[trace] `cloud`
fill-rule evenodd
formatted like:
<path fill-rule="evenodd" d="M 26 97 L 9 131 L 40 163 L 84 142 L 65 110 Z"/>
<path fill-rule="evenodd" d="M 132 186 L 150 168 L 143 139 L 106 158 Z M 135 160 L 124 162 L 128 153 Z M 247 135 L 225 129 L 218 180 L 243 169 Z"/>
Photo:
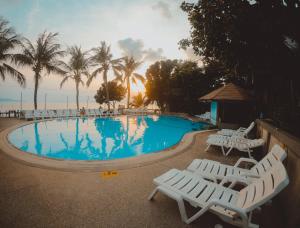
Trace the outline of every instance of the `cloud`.
<path fill-rule="evenodd" d="M 138 60 L 142 59 L 143 55 L 143 51 L 144 45 L 142 40 L 134 40 L 131 38 L 125 38 L 127 39 L 119 40 L 118 43 L 120 50 L 121 48 L 122 54 L 122 55 L 127 56 L 131 56 L 136 59 Z"/>
<path fill-rule="evenodd" d="M 172 14 L 170 10 L 170 6 L 169 4 L 162 1 L 159 1 L 154 5 L 152 7 L 153 10 L 158 10 L 160 12 L 163 17 L 168 18 L 168 19 L 172 17 Z"/>
<path fill-rule="evenodd" d="M 118 43 L 119 47 L 121 50 L 121 54 L 124 56 L 130 56 L 139 61 L 141 60 L 144 61 L 152 62 L 166 58 L 163 55 L 163 50 L 162 48 L 158 48 L 157 50 L 150 48 L 148 49 L 144 49 L 144 45 L 143 41 L 139 39 L 135 40 L 131 38 L 125 38 L 127 39 L 119 40 Z"/>
<path fill-rule="evenodd" d="M 195 54 L 193 48 L 191 47 L 186 48 L 188 49 L 183 50 L 187 60 L 197 62 L 199 67 L 203 66 L 203 63 L 201 59 L 201 56 L 199 56 Z"/>
<path fill-rule="evenodd" d="M 155 61 L 159 60 L 166 59 L 163 55 L 163 49 L 161 48 L 157 48 L 159 49 L 155 50 L 151 48 L 149 49 L 148 49 L 144 51 L 143 50 L 144 56 L 144 61 L 154 62 Z"/>

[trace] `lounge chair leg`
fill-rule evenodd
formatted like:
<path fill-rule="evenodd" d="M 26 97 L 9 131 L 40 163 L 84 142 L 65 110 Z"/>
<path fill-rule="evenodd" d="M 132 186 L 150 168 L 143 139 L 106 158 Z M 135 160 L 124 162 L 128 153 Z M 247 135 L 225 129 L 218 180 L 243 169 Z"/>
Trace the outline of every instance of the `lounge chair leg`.
<path fill-rule="evenodd" d="M 158 188 L 156 187 L 149 196 L 148 199 L 150 202 L 152 200 L 157 193 L 158 192 Z"/>
<path fill-rule="evenodd" d="M 249 158 L 253 159 L 253 155 L 252 157 L 251 153 L 252 152 L 249 148 L 248 150 L 248 154 Z"/>
<path fill-rule="evenodd" d="M 205 152 L 207 152 L 211 145 L 209 143 L 207 147 L 205 150 Z"/>
<path fill-rule="evenodd" d="M 225 154 L 225 156 L 228 156 L 231 151 L 232 151 L 233 147 L 229 148 L 229 149 Z M 222 146 L 222 148 L 223 148 L 223 147 Z"/>

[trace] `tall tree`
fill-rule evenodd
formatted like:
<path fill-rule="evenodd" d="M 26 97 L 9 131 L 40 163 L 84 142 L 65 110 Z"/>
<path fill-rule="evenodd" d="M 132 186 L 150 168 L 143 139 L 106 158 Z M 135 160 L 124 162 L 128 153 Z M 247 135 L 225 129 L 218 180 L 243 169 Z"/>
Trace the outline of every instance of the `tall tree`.
<path fill-rule="evenodd" d="M 42 77 L 42 73 L 44 70 L 48 74 L 54 73 L 63 75 L 66 72 L 61 69 L 62 62 L 58 60 L 58 57 L 64 57 L 65 52 L 61 50 L 61 46 L 56 40 L 58 33 L 53 33 L 46 31 L 39 35 L 37 40 L 34 45 L 29 39 L 24 38 L 24 42 L 22 45 L 22 49 L 23 49 L 21 54 L 15 54 L 14 59 L 18 65 L 29 66 L 31 67 L 34 73 L 34 109 L 37 109 L 37 93 L 40 83 Z"/>
<path fill-rule="evenodd" d="M 109 95 L 110 93 L 109 99 L 113 102 L 113 106 L 115 109 L 115 102 L 120 101 L 124 98 L 126 93 L 126 89 L 120 84 L 117 83 L 117 81 L 111 81 L 107 83 L 108 87 Z M 97 103 L 102 104 L 106 102 L 107 102 L 106 95 L 106 85 L 104 82 L 101 87 L 98 89 L 96 94 L 94 97 Z"/>
<path fill-rule="evenodd" d="M 110 46 L 106 46 L 108 45 L 103 41 L 102 43 L 101 41 L 101 46 L 96 48 L 93 48 L 92 51 L 94 54 L 91 58 L 91 59 L 97 67 L 98 66 L 96 70 L 92 73 L 87 82 L 87 86 L 89 86 L 94 78 L 99 74 L 102 74 L 104 83 L 106 86 L 106 102 L 108 106 L 108 109 L 110 109 L 109 96 L 109 92 L 107 84 L 108 82 L 108 78 L 107 80 L 108 74 L 108 70 L 112 69 L 116 75 L 118 71 L 120 71 L 121 67 L 120 65 L 121 59 L 113 59 L 113 55 L 111 53 Z"/>
<path fill-rule="evenodd" d="M 158 61 L 153 64 L 147 69 L 146 74 L 146 78 L 147 80 L 145 85 L 146 89 L 146 91 L 147 103 L 151 103 L 156 102 L 159 108 L 163 111 L 168 110 L 169 108 L 170 101 L 171 95 L 171 89 L 170 85 L 172 74 L 176 66 L 178 61 L 176 60 L 165 60 L 163 61 Z"/>
<path fill-rule="evenodd" d="M 10 27 L 8 21 L 7 21 L 0 17 L 0 76 L 4 82 L 6 75 L 7 74 L 17 81 L 21 86 L 25 86 L 25 78 L 23 74 L 21 73 L 8 63 L 12 61 L 13 60 L 15 55 L 11 52 L 16 46 L 20 44 L 20 37 L 17 35 L 12 27 Z"/>
<path fill-rule="evenodd" d="M 84 85 L 84 81 L 82 79 L 82 75 L 84 75 L 89 78 L 89 74 L 88 70 L 90 65 L 90 61 L 88 57 L 87 56 L 88 52 L 82 52 L 81 47 L 75 46 L 69 48 L 67 52 L 69 53 L 71 57 L 68 63 L 67 64 L 63 64 L 64 68 L 65 68 L 66 74 L 61 82 L 60 87 L 61 89 L 63 85 L 69 79 L 70 79 L 74 80 L 76 88 L 76 102 L 77 110 L 79 110 L 79 88 L 80 82 L 83 86 Z"/>
<path fill-rule="evenodd" d="M 142 81 L 140 82 L 145 83 L 145 78 L 141 75 L 137 73 L 135 73 L 136 69 L 143 63 L 136 61 L 133 57 L 129 57 L 127 56 L 123 58 L 123 63 L 121 69 L 122 69 L 123 78 L 120 74 L 119 77 L 120 80 L 122 78 L 122 80 L 124 83 L 126 80 L 127 88 L 127 108 L 129 108 L 130 102 L 131 84 L 132 83 L 136 84 L 138 80 L 139 81 Z"/>

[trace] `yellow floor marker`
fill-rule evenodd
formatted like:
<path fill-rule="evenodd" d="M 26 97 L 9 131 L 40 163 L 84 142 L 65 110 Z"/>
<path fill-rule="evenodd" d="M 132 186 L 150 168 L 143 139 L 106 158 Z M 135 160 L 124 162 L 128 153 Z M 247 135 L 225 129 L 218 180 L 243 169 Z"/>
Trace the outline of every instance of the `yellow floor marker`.
<path fill-rule="evenodd" d="M 114 177 L 119 175 L 117 171 L 104 171 L 100 173 L 100 176 L 103 178 L 109 178 Z"/>

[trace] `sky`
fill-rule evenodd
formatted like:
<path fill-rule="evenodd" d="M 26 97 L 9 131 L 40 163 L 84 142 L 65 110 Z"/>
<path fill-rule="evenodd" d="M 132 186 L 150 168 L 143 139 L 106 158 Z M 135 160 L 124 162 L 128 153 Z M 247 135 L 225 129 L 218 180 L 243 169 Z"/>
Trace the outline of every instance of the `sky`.
<path fill-rule="evenodd" d="M 180 8 L 181 0 L 68 0 L 0 0 L 0 15 L 10 22 L 17 32 L 32 41 L 36 40 L 37 36 L 45 30 L 59 33 L 58 39 L 64 49 L 73 45 L 80 45 L 85 51 L 98 46 L 102 40 L 110 44 L 113 56 L 117 58 L 128 55 L 144 62 L 137 72 L 144 75 L 148 66 L 158 60 L 167 59 L 197 59 L 191 50 L 179 50 L 178 44 L 180 40 L 189 36 L 190 26 L 186 15 Z M 67 95 L 69 102 L 75 102 L 75 83 L 69 80 L 60 91 L 59 86 L 62 77 L 54 74 L 43 77 L 38 94 L 38 102 L 43 103 L 46 93 L 48 102 L 65 102 Z M 26 75 L 27 83 L 26 89 L 21 89 L 13 80 L 0 81 L 0 102 L 8 99 L 19 100 L 21 91 L 25 102 L 33 102 L 33 72 L 28 68 L 23 68 L 19 70 Z M 99 75 L 89 88 L 81 87 L 80 92 L 80 98 L 82 102 L 88 99 L 93 102 L 94 95 L 102 82 L 102 77 Z M 140 84 L 132 88 L 134 94 L 142 90 L 144 86 Z M 109 80 L 113 79 L 113 74 L 109 75 Z"/>

